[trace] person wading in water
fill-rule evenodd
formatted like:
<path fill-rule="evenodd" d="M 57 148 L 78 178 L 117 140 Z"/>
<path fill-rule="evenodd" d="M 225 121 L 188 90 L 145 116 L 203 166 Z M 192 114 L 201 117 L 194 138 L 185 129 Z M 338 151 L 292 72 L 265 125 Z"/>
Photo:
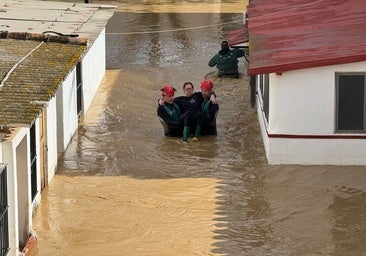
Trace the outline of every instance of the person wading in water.
<path fill-rule="evenodd" d="M 182 131 L 182 138 L 183 142 L 188 142 L 188 138 L 192 128 L 194 127 L 192 142 L 197 142 L 201 134 L 202 123 L 203 117 L 201 109 L 204 99 L 201 92 L 194 92 L 194 88 L 192 82 L 185 82 L 183 85 L 184 96 L 180 96 L 173 99 L 173 101 L 179 108 L 180 112 L 180 119 L 179 119 L 183 126 Z M 176 126 L 178 125 L 176 119 L 173 124 L 172 122 L 165 121 L 168 118 L 163 116 L 164 114 L 162 110 L 167 101 L 162 94 L 163 98 L 159 100 L 158 112 L 158 116 L 162 118 L 172 132 Z M 217 104 L 216 97 L 215 93 L 211 92 L 210 97 L 209 95 L 210 100 L 213 104 Z M 165 135 L 175 136 L 171 131 L 170 133 Z M 161 113 L 159 114 L 159 108 Z M 163 87 L 161 90 L 165 89 Z M 169 99 L 171 101 L 172 99 Z"/>
<path fill-rule="evenodd" d="M 221 77 L 226 76 L 228 77 L 239 78 L 238 63 L 238 58 L 245 56 L 245 54 L 243 50 L 235 48 L 234 49 L 230 49 L 228 42 L 229 41 L 223 41 L 221 44 L 221 50 L 210 59 L 208 63 L 208 66 L 212 67 L 216 66 L 218 70 L 218 76 Z"/>

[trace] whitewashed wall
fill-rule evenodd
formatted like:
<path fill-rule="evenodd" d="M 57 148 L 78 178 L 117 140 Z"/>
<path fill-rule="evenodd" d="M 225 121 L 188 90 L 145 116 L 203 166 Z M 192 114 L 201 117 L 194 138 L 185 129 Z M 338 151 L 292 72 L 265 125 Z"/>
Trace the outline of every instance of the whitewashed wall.
<path fill-rule="evenodd" d="M 76 68 L 74 68 L 57 92 L 56 96 L 57 112 L 57 138 L 58 152 L 63 153 L 70 142 L 78 127 L 76 81 Z M 83 58 L 81 67 L 82 69 L 83 95 L 82 94 L 84 113 L 90 107 L 91 103 L 104 76 L 106 67 L 105 58 L 105 30 L 103 30 L 100 35 Z"/>
<path fill-rule="evenodd" d="M 266 130 L 267 123 L 264 114 L 264 112 L 262 112 L 261 104 L 257 97 L 257 104 L 256 102 L 257 109 L 257 113 L 260 126 L 261 129 L 260 130 L 263 142 L 267 159 L 269 159 L 269 139 L 267 135 L 267 128 Z"/>
<path fill-rule="evenodd" d="M 326 68 L 320 68 L 316 69 L 310 69 L 295 71 L 285 72 L 281 75 L 270 74 L 269 122 L 268 133 L 273 134 L 333 134 L 334 126 L 334 116 L 335 112 L 334 105 L 335 93 L 334 70 L 330 70 Z"/>
<path fill-rule="evenodd" d="M 57 138 L 58 152 L 64 152 L 70 142 L 78 127 L 77 103 L 76 80 L 76 66 L 68 76 L 63 83 L 59 88 L 56 94 L 57 120 Z"/>
<path fill-rule="evenodd" d="M 57 169 L 58 158 L 57 145 L 57 114 L 56 101 L 56 97 L 53 97 L 49 102 L 47 110 L 47 149 L 48 171 L 48 179 L 47 183 L 49 184 L 54 176 Z"/>
<path fill-rule="evenodd" d="M 366 141 L 357 139 L 327 139 L 283 139 L 271 138 L 269 145 L 270 150 L 268 154 L 268 158 L 269 164 L 295 164 L 312 165 L 316 164 L 325 165 L 366 165 Z"/>
<path fill-rule="evenodd" d="M 29 153 L 29 128 L 20 128 L 14 130 L 10 136 L 3 142 L 3 162 L 7 164 L 8 203 L 9 206 L 8 211 L 9 242 L 10 251 L 7 255 L 18 255 L 19 235 L 19 225 L 18 216 L 27 217 L 26 223 L 22 223 L 23 225 L 27 225 L 27 227 L 21 227 L 22 231 L 24 228 L 29 229 L 30 221 L 31 221 L 30 212 L 30 169 L 29 162 L 30 164 Z M 20 176 L 22 180 L 18 180 Z M 18 201 L 22 202 L 20 205 Z M 19 165 L 25 165 L 23 166 L 17 166 Z"/>
<path fill-rule="evenodd" d="M 84 114 L 88 110 L 95 95 L 100 85 L 105 74 L 106 66 L 106 58 L 105 35 L 105 28 L 103 30 L 93 44 L 83 59 L 82 64 L 82 70 L 83 92 L 83 106 Z"/>
<path fill-rule="evenodd" d="M 273 135 L 279 134 L 290 135 L 333 135 L 335 130 L 335 121 L 336 113 L 335 102 L 336 98 L 335 93 L 335 72 L 366 72 L 366 62 L 356 63 L 316 68 L 285 72 L 281 75 L 270 74 L 269 123 L 267 128 L 260 105 L 258 103 L 258 115 L 261 131 L 268 161 L 271 164 L 324 164 L 347 165 L 366 165 L 366 140 L 354 139 L 337 139 L 269 138 L 267 133 Z"/>

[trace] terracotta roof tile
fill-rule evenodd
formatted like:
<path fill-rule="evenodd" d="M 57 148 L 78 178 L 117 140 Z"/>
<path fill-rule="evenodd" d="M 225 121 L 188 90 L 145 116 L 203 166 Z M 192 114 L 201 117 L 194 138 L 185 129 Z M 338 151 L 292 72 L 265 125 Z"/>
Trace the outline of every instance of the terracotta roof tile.
<path fill-rule="evenodd" d="M 252 75 L 264 73 L 281 73 L 285 71 L 323 66 L 349 63 L 353 62 L 366 61 L 366 0 L 320 0 L 316 1 L 310 0 L 277 0 L 273 1 L 263 0 L 250 0 L 248 8 L 248 24 L 250 53 L 249 58 L 249 71 Z"/>

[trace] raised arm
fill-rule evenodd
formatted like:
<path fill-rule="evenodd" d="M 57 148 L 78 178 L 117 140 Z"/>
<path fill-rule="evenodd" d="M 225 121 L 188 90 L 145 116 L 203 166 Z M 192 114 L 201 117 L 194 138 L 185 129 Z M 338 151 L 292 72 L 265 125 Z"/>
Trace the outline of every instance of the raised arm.
<path fill-rule="evenodd" d="M 209 60 L 208 65 L 208 66 L 213 67 L 217 64 L 216 59 L 216 55 L 214 56 Z"/>

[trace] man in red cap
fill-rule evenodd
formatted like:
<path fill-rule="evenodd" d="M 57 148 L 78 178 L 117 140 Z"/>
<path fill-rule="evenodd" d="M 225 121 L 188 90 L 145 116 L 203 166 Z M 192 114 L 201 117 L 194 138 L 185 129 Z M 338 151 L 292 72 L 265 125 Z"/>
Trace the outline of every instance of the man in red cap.
<path fill-rule="evenodd" d="M 158 104 L 157 113 L 163 124 L 165 132 L 165 135 L 169 135 L 173 136 L 180 135 L 182 127 L 181 114 L 180 108 L 174 101 L 174 96 L 176 89 L 169 85 L 164 85 L 160 90 L 161 95 L 164 102 L 164 104 Z"/>
<path fill-rule="evenodd" d="M 201 106 L 202 118 L 202 125 L 205 129 L 207 133 L 212 135 L 216 135 L 217 131 L 216 126 L 216 120 L 217 114 L 219 110 L 219 106 L 216 102 L 215 105 L 210 99 L 210 98 L 213 93 L 213 82 L 210 80 L 203 80 L 200 85 L 202 95 L 203 99 L 203 102 Z"/>
<path fill-rule="evenodd" d="M 213 89 L 213 82 L 210 80 L 203 80 L 200 85 L 201 91 L 203 95 L 203 91 L 207 92 L 206 93 L 206 97 L 208 92 L 210 92 L 211 93 Z M 209 94 L 208 96 L 210 96 Z"/>

